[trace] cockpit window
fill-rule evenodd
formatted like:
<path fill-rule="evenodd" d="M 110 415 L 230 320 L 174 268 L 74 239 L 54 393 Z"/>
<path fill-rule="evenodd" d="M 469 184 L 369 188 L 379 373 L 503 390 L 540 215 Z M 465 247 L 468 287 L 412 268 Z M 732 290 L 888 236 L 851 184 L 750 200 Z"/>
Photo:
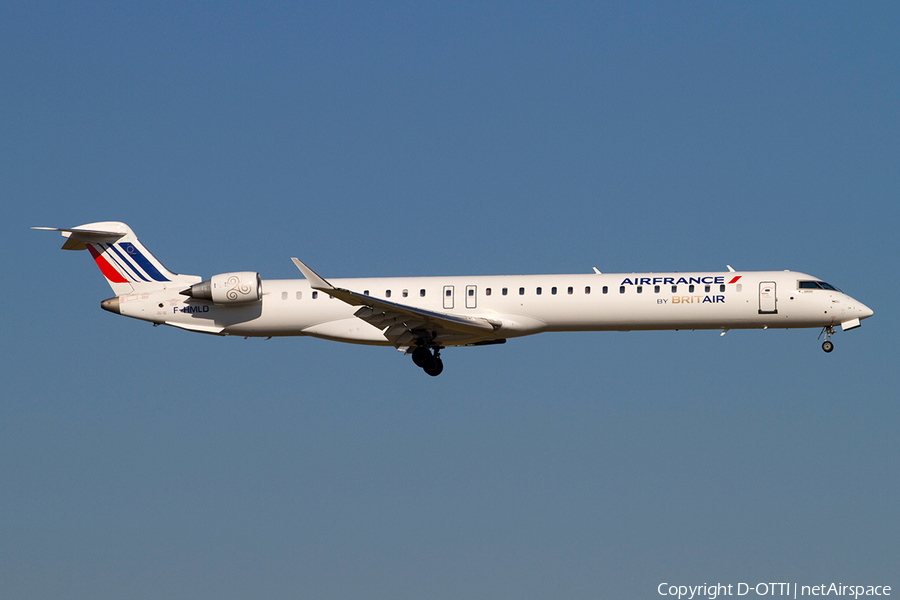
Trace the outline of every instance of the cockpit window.
<path fill-rule="evenodd" d="M 799 289 L 822 289 L 836 291 L 840 291 L 839 289 L 825 282 L 821 281 L 799 281 Z"/>

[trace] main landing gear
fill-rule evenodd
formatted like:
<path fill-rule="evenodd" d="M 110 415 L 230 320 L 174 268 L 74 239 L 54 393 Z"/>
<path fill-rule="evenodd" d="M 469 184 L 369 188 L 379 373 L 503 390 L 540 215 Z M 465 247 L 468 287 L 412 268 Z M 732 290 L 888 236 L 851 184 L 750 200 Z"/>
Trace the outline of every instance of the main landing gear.
<path fill-rule="evenodd" d="M 440 348 L 434 347 L 433 354 L 429 347 L 425 346 L 417 346 L 412 352 L 412 359 L 416 366 L 421 367 L 429 376 L 438 376 L 443 370 L 443 364 L 440 355 Z"/>
<path fill-rule="evenodd" d="M 831 325 L 824 327 L 822 332 L 819 337 L 821 338 L 822 333 L 825 333 L 826 339 L 822 345 L 823 350 L 827 353 L 832 352 L 834 348 L 834 344 L 830 341 L 830 337 L 834 334 L 835 330 Z"/>

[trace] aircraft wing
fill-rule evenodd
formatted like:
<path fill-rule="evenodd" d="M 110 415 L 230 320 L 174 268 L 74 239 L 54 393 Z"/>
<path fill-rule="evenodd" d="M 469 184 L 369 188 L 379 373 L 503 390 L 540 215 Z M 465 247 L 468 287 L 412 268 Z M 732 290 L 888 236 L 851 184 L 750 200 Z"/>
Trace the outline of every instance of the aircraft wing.
<path fill-rule="evenodd" d="M 427 310 L 371 297 L 357 292 L 333 286 L 297 258 L 292 258 L 293 262 L 310 283 L 312 288 L 326 293 L 352 306 L 361 306 L 353 315 L 384 331 L 384 335 L 397 346 L 408 346 L 424 335 L 437 339 L 468 338 L 492 339 L 491 333 L 499 328 L 502 323 L 479 317 L 469 317 Z"/>

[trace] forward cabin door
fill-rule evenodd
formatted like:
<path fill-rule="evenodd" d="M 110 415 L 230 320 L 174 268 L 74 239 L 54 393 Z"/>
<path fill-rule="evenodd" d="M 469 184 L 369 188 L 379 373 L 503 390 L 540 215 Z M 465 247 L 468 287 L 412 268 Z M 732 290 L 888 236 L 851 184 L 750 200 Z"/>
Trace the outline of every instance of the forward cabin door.
<path fill-rule="evenodd" d="M 466 308 L 473 309 L 477 307 L 477 287 L 474 285 L 467 285 L 466 288 Z"/>
<path fill-rule="evenodd" d="M 764 281 L 759 283 L 759 314 L 777 314 L 776 297 L 776 283 L 773 281 Z"/>

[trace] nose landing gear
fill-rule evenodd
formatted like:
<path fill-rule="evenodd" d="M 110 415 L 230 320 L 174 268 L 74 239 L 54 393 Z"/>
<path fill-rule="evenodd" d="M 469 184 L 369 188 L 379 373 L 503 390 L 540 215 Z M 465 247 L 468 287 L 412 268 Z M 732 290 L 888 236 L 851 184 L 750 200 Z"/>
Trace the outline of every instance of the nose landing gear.
<path fill-rule="evenodd" d="M 440 347 L 434 347 L 433 354 L 429 347 L 420 345 L 415 348 L 412 353 L 412 359 L 415 365 L 423 369 L 429 375 L 434 377 L 440 375 L 443 370 L 443 364 L 440 355 Z"/>
<path fill-rule="evenodd" d="M 829 325 L 823 328 L 822 332 L 819 337 L 821 339 L 822 334 L 825 333 L 826 339 L 822 345 L 823 350 L 827 353 L 832 352 L 834 348 L 834 344 L 830 341 L 830 337 L 834 334 L 835 331 L 833 327 Z"/>

